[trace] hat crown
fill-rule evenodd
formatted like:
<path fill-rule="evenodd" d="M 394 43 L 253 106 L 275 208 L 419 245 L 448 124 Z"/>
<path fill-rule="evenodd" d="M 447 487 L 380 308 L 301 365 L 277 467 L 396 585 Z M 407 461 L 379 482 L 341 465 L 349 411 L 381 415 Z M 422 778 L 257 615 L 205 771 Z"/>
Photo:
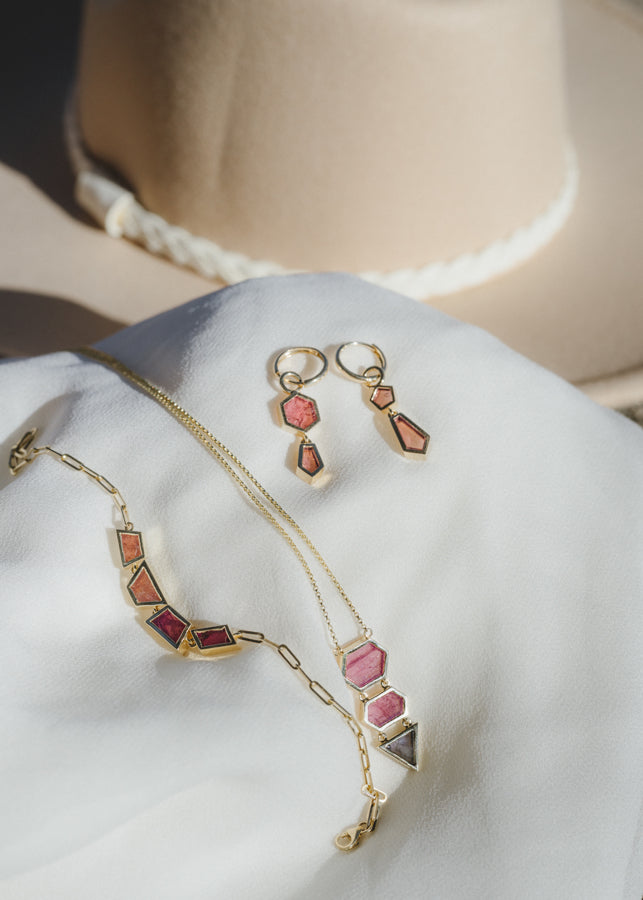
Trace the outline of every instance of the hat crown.
<path fill-rule="evenodd" d="M 187 4 L 172 0 L 107 3 L 91 0 L 86 5 L 79 72 L 79 110 L 82 135 L 93 156 L 114 168 L 131 186 L 142 204 L 167 220 L 228 249 L 297 269 L 387 270 L 425 265 L 477 250 L 530 222 L 552 202 L 564 180 L 566 127 L 564 80 L 560 56 L 560 18 L 557 0 L 462 0 L 458 4 L 397 2 L 318 3 L 313 0 L 220 0 Z"/>

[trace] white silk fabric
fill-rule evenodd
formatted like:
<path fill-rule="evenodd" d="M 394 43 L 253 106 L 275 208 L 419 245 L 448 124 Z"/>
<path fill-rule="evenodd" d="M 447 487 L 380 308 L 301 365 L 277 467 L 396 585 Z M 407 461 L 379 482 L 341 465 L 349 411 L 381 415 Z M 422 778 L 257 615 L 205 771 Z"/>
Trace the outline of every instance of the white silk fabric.
<path fill-rule="evenodd" d="M 11 445 L 30 427 L 39 427 L 38 440 L 78 457 L 120 488 L 166 600 L 188 617 L 258 631 L 291 647 L 309 673 L 345 705 L 352 705 L 309 582 L 290 548 L 195 438 L 158 405 L 112 371 L 70 352 L 0 364 L 0 475 L 2 811 L 0 894 L 6 900 L 53 898 L 436 898 L 639 899 L 643 885 L 640 821 L 643 778 L 643 435 L 637 427 L 474 328 L 346 275 L 300 276 L 247 281 L 133 326 L 99 345 L 169 393 L 231 448 L 311 536 L 389 657 L 388 678 L 408 699 L 408 715 L 420 724 L 420 772 L 407 771 L 372 748 L 374 784 L 389 794 L 376 831 L 349 855 L 335 849 L 334 836 L 363 817 L 356 740 L 337 713 L 322 704 L 269 647 L 248 647 L 229 659 L 190 661 L 158 644 L 127 601 L 114 536 L 117 514 L 109 496 L 84 476 L 44 456 L 12 479 L 6 463 Z M 294 435 L 277 426 L 276 407 L 283 395 L 270 371 L 273 357 L 288 346 L 313 345 L 331 357 L 340 342 L 376 342 L 388 357 L 385 382 L 394 386 L 397 407 L 432 434 L 427 459 L 404 459 L 389 439 L 387 418 L 369 404 L 365 390 L 334 371 L 304 392 L 317 400 L 322 420 L 312 433 L 329 471 L 322 487 L 308 486 L 292 474 Z M 329 581 L 313 566 L 341 642 L 357 637 L 357 628 Z"/>

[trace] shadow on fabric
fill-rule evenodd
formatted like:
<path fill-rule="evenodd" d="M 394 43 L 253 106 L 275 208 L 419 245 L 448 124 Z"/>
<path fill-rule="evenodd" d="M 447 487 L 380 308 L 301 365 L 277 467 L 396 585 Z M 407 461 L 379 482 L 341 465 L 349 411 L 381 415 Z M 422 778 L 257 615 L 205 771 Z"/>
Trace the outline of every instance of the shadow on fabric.
<path fill-rule="evenodd" d="M 50 295 L 0 288 L 0 356 L 8 357 L 37 355 L 75 348 L 81 345 L 96 342 L 125 327 L 124 323 L 111 319 L 84 306 L 79 302 Z M 25 329 L 25 322 L 29 322 L 29 327 Z"/>

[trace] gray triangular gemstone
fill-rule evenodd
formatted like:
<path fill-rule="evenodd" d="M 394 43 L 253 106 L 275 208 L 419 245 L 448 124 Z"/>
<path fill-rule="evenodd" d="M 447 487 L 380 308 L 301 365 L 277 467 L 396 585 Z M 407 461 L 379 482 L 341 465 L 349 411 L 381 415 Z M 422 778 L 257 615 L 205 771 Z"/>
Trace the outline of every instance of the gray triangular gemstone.
<path fill-rule="evenodd" d="M 414 723 L 402 733 L 384 742 L 380 745 L 379 749 L 402 764 L 417 771 L 417 740 L 418 724 Z"/>

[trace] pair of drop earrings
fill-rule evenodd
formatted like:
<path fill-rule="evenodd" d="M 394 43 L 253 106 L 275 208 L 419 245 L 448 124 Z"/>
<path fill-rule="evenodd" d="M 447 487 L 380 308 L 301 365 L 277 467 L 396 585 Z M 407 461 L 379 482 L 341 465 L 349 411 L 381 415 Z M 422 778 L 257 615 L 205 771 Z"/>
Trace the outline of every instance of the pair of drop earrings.
<path fill-rule="evenodd" d="M 316 400 L 300 392 L 305 386 L 318 382 L 328 371 L 328 359 L 322 351 L 313 347 L 292 347 L 281 352 L 274 360 L 273 371 L 286 395 L 279 405 L 282 424 L 298 433 L 299 443 L 296 473 L 309 483 L 313 483 L 324 470 L 324 464 L 316 444 L 309 439 L 308 432 L 321 420 Z M 403 453 L 410 456 L 426 455 L 429 442 L 429 434 L 406 416 L 392 408 L 395 398 L 393 387 L 383 383 L 387 360 L 378 345 L 357 341 L 343 343 L 337 350 L 335 356 L 336 365 L 348 377 L 362 384 L 370 393 L 369 400 L 376 408 L 386 414 Z M 283 364 L 292 357 L 301 354 L 314 356 L 322 365 L 312 376 L 307 378 L 290 368 L 282 371 Z M 354 347 L 366 348 L 374 357 L 376 362 L 359 372 L 353 370 L 345 364 L 346 349 Z"/>

